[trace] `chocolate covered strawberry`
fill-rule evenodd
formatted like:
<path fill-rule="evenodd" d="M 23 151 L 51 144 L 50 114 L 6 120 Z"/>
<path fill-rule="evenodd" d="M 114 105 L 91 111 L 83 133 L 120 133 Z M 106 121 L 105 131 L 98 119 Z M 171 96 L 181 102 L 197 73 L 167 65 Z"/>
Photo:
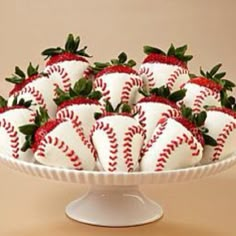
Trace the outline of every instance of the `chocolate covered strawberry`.
<path fill-rule="evenodd" d="M 206 164 L 227 158 L 231 154 L 235 151 L 236 129 L 236 112 L 235 97 L 230 97 L 222 104 L 226 107 L 209 107 L 207 110 L 207 118 L 205 123 L 205 127 L 209 130 L 209 134 L 217 141 L 217 146 L 213 147 L 207 145 L 204 149 L 203 157 L 201 161 L 202 164 Z"/>
<path fill-rule="evenodd" d="M 50 119 L 45 110 L 41 108 L 36 117 L 35 118 L 35 123 L 33 124 L 25 125 L 20 127 L 20 131 L 25 135 L 25 143 L 21 150 L 26 150 L 30 147 L 34 153 L 34 157 L 39 163 L 50 166 L 69 168 L 80 170 L 93 170 L 95 166 L 95 161 L 94 154 L 90 147 L 84 142 L 83 138 L 79 132 L 80 128 L 79 124 L 70 120 Z"/>
<path fill-rule="evenodd" d="M 110 102 L 105 106 L 110 108 L 106 110 L 110 110 L 113 112 L 106 112 L 101 115 L 98 119 L 92 129 L 91 134 L 91 140 L 97 152 L 99 165 L 101 166 L 101 169 L 110 172 L 130 172 L 135 170 L 138 166 L 138 162 L 144 138 L 144 132 L 142 128 L 139 124 L 130 114 L 130 108 L 127 109 L 127 104 L 122 106 L 121 112 L 115 112 L 111 107 Z"/>
<path fill-rule="evenodd" d="M 14 88 L 10 91 L 9 95 L 9 99 L 8 101 L 11 105 L 15 97 L 21 98 L 25 100 L 31 100 L 32 104 L 31 108 L 35 111 L 40 107 L 45 108 L 51 116 L 54 116 L 56 111 L 56 106 L 52 99 L 53 93 L 53 86 L 52 82 L 46 74 L 38 72 L 38 66 L 34 67 L 30 63 L 27 69 L 27 74 L 22 71 L 19 67 L 15 66 L 15 73 L 10 78 L 6 78 L 7 81 L 14 84 Z M 36 113 L 32 113 L 32 120 L 33 120 Z"/>
<path fill-rule="evenodd" d="M 109 63 L 95 63 L 95 66 L 91 69 L 96 73 L 95 80 L 95 88 L 102 92 L 103 96 L 102 101 L 109 100 L 113 107 L 116 107 L 120 102 L 127 103 L 131 105 L 136 103 L 139 95 L 137 90 L 142 87 L 143 83 L 141 78 L 136 71 L 132 68 L 136 63 L 132 60 L 127 61 L 127 56 L 125 53 L 121 53 L 118 57 L 118 59 L 114 59 Z"/>
<path fill-rule="evenodd" d="M 24 101 L 22 98 L 20 99 L 15 98 L 12 103 L 10 107 L 7 106 L 7 100 L 0 96 L 0 141 L 1 139 L 0 146 L 0 154 L 10 158 L 13 158 L 28 161 L 33 161 L 32 153 L 30 150 L 26 152 L 22 152 L 20 149 L 24 142 L 24 136 L 19 131 L 18 127 L 30 121 L 32 114 L 32 112 L 29 108 L 31 104 L 31 101 Z"/>
<path fill-rule="evenodd" d="M 80 80 L 76 82 L 73 88 L 70 88 L 69 92 L 65 92 L 58 88 L 56 91 L 57 93 L 57 98 L 54 100 L 58 106 L 57 112 L 55 117 L 59 119 L 63 119 L 68 118 L 75 122 L 79 123 L 81 126 L 81 131 L 86 139 L 89 141 L 89 134 L 92 127 L 95 122 L 94 113 L 102 111 L 102 107 L 98 100 L 102 97 L 101 92 L 93 90 L 93 85 L 91 80 L 85 78 L 81 78 Z"/>
<path fill-rule="evenodd" d="M 187 106 L 191 107 L 195 113 L 199 112 L 204 109 L 204 106 L 220 106 L 221 102 L 225 95 L 226 91 L 231 91 L 235 84 L 228 80 L 222 79 L 226 73 L 224 72 L 218 72 L 222 64 L 218 64 L 212 68 L 209 72 L 204 72 L 201 68 L 200 70 L 201 76 L 192 75 L 193 78 L 188 81 L 183 87 L 186 91 L 186 95 L 183 100 L 183 103 Z"/>
<path fill-rule="evenodd" d="M 162 86 L 163 87 L 151 89 L 149 93 L 141 91 L 144 96 L 140 101 L 136 104 L 135 109 L 137 111 L 137 115 L 135 117 L 143 128 L 145 132 L 146 136 L 145 140 L 144 145 L 146 145 L 152 134 L 156 126 L 158 121 L 162 118 L 175 117 L 180 115 L 179 108 L 176 103 L 181 100 L 182 100 L 185 95 L 185 90 L 179 90 L 171 94 L 168 87 Z"/>
<path fill-rule="evenodd" d="M 89 64 L 88 60 L 84 57 L 90 57 L 86 52 L 86 46 L 79 50 L 80 38 L 78 35 L 75 39 L 72 34 L 69 34 L 67 40 L 65 44 L 65 48 L 61 48 L 59 47 L 46 49 L 42 53 L 43 56 L 46 56 L 46 60 L 48 58 L 44 72 L 48 74 L 53 83 L 55 87 L 60 87 L 64 89 L 62 90 L 68 91 L 70 87 L 74 85 L 77 80 L 82 77 L 88 68 Z"/>
<path fill-rule="evenodd" d="M 175 48 L 172 43 L 167 53 L 157 48 L 152 47 L 148 46 L 144 46 L 144 51 L 147 55 L 142 64 L 140 68 L 139 72 L 144 81 L 146 89 L 150 89 L 163 86 L 168 86 L 171 91 L 178 90 L 182 84 L 189 80 L 189 73 L 187 65 L 187 62 L 193 58 L 189 55 L 185 55 L 187 49 L 187 45 Z"/>
<path fill-rule="evenodd" d="M 142 171 L 159 171 L 177 169 L 189 167 L 193 166 L 199 163 L 202 157 L 203 149 L 204 145 L 207 144 L 216 145 L 215 140 L 211 137 L 209 135 L 205 134 L 206 130 L 203 126 L 206 118 L 206 112 L 202 112 L 197 115 L 193 115 L 191 108 L 182 108 L 182 112 L 183 116 L 176 117 L 172 118 L 165 118 L 161 119 L 155 129 L 151 138 L 147 144 L 144 150 L 144 154 L 140 164 Z"/>

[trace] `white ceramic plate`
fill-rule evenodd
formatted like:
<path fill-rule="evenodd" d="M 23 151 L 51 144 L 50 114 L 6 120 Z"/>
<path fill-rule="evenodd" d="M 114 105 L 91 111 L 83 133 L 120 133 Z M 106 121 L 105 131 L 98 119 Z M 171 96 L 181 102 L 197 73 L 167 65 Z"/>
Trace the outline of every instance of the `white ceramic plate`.
<path fill-rule="evenodd" d="M 225 159 L 221 161 L 211 164 L 189 168 L 169 171 L 155 172 L 112 173 L 105 172 L 85 171 L 81 171 L 50 167 L 22 161 L 7 157 L 0 157 L 0 162 L 5 165 L 15 170 L 31 175 L 49 179 L 73 183 L 88 184 L 91 186 L 87 194 L 75 201 L 69 204 L 66 208 L 66 214 L 71 218 L 78 221 L 95 225 L 114 227 L 134 226 L 151 222 L 162 217 L 163 211 L 159 205 L 142 194 L 138 188 L 138 185 L 145 184 L 154 184 L 189 181 L 194 179 L 198 179 L 219 173 L 227 169 L 236 164 L 236 152 Z"/>

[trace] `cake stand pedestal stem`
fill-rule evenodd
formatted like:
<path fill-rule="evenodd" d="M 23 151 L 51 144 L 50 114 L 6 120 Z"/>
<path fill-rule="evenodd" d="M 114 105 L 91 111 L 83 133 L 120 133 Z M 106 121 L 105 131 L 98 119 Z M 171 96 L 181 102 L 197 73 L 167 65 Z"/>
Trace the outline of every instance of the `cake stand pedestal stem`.
<path fill-rule="evenodd" d="M 148 223 L 159 219 L 163 216 L 163 211 L 161 207 L 156 203 L 147 197 L 142 194 L 138 187 L 134 185 L 129 186 L 99 185 L 91 185 L 89 191 L 85 195 L 78 199 L 70 203 L 66 208 L 66 213 L 68 217 L 74 220 L 84 223 L 101 226 L 116 227 L 122 227 L 139 225 Z"/>

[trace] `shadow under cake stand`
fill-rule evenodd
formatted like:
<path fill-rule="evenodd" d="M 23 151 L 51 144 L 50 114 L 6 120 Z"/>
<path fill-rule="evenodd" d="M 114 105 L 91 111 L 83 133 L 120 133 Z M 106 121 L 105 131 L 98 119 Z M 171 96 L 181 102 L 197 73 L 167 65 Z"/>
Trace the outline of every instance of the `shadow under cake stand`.
<path fill-rule="evenodd" d="M 51 167 L 27 162 L 3 156 L 0 157 L 0 162 L 10 168 L 27 174 L 44 178 L 72 183 L 86 184 L 90 185 L 88 192 L 80 198 L 72 202 L 66 207 L 65 211 L 68 217 L 80 222 L 94 225 L 114 227 L 118 227 L 133 226 L 148 223 L 160 219 L 163 214 L 162 207 L 147 197 L 140 191 L 138 186 L 144 184 L 163 184 L 168 183 L 189 181 L 194 179 L 198 179 L 219 173 L 227 169 L 236 164 L 236 153 L 233 154 L 221 161 L 211 164 L 183 169 L 158 172 L 144 172 L 122 173 L 115 173 L 88 171 L 79 171 L 67 169 Z"/>

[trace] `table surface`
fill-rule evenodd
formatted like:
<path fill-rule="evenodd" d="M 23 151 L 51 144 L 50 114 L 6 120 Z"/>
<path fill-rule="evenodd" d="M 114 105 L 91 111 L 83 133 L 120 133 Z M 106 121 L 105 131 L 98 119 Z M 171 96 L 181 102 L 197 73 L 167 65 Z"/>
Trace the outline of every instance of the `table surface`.
<path fill-rule="evenodd" d="M 146 232 L 149 236 L 154 235 L 175 235 L 208 236 L 212 235 L 217 236 L 236 236 L 236 230 L 235 220 L 236 214 L 236 166 L 218 175 L 199 180 L 184 183 L 159 185 L 150 185 L 140 186 L 143 192 L 161 205 L 164 210 L 164 217 L 160 220 L 146 225 L 126 228 L 109 228 L 92 226 L 76 222 L 67 218 L 64 212 L 65 206 L 72 200 L 76 199 L 86 192 L 87 186 L 83 185 L 57 182 L 55 181 L 42 179 L 19 173 L 4 166 L 0 166 L 0 186 L 1 190 L 0 207 L 0 235 L 9 236 L 46 236 L 81 235 L 86 236 L 95 234 L 99 236 L 114 235 L 144 235 Z"/>

